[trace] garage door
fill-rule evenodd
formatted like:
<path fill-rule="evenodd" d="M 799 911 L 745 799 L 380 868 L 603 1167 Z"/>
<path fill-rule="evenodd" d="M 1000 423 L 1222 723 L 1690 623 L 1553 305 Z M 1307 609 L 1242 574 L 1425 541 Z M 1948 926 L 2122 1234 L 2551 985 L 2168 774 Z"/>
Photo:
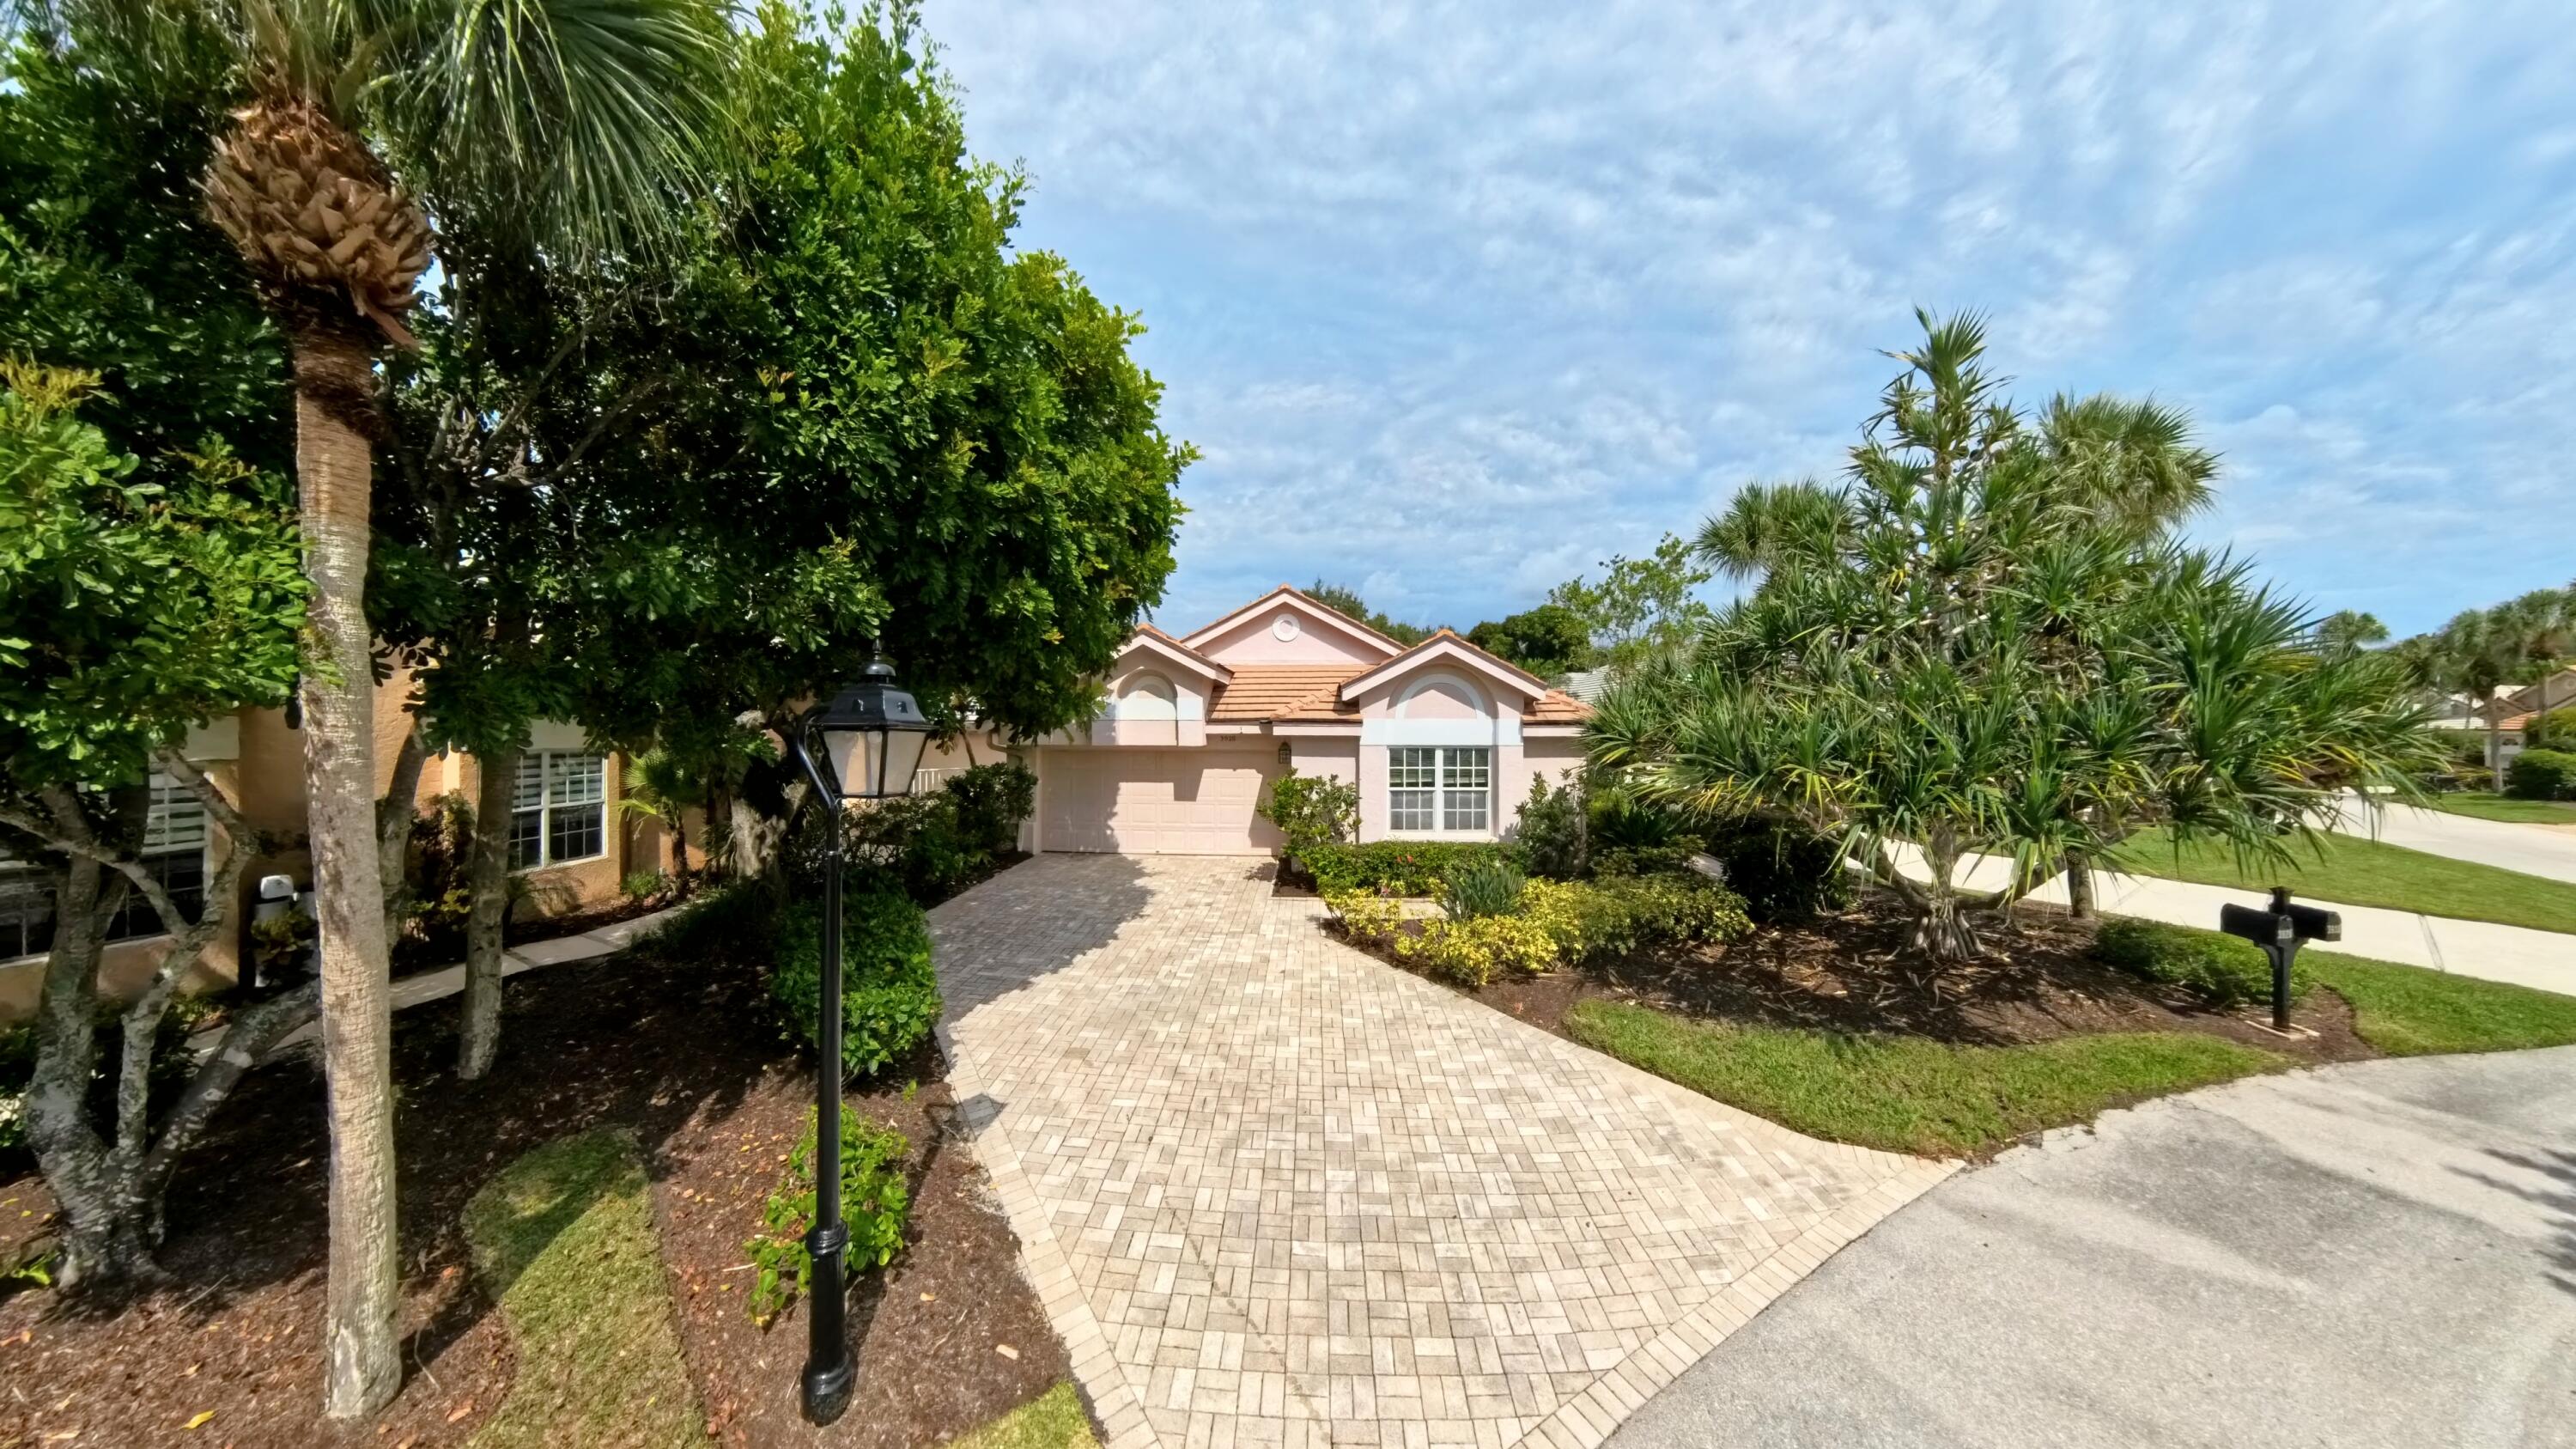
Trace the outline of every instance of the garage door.
<path fill-rule="evenodd" d="M 1269 851 L 1280 841 L 1275 827 L 1257 817 L 1253 807 L 1270 779 L 1280 772 L 1274 746 L 1255 749 L 1198 749 L 1158 750 L 1131 748 L 1059 749 L 1042 753 L 1041 845 L 1042 850 L 1186 854 L 1229 854 Z"/>

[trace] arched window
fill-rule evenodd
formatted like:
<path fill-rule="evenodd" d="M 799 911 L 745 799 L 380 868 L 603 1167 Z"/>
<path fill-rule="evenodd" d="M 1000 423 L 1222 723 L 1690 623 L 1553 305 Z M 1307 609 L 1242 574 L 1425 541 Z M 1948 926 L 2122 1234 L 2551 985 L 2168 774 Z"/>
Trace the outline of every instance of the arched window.
<path fill-rule="evenodd" d="M 1158 673 L 1141 672 L 1129 677 L 1122 686 L 1117 701 L 1116 716 L 1121 722 L 1138 720 L 1175 721 L 1178 717 L 1177 691 L 1171 681 Z"/>

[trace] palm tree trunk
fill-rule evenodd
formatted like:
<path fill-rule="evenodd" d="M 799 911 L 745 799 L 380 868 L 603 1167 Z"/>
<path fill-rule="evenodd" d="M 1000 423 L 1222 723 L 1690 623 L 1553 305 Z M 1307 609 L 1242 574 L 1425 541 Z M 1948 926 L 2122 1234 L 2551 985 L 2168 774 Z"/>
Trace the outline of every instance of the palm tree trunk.
<path fill-rule="evenodd" d="M 469 913 L 458 1066 L 459 1078 L 473 1081 L 487 1073 L 497 1052 L 502 1000 L 504 930 L 508 899 L 508 853 L 515 779 L 521 752 L 513 749 L 483 755 L 469 874 Z"/>
<path fill-rule="evenodd" d="M 2065 871 L 2068 887 L 2070 916 L 2075 919 L 2090 919 L 2094 914 L 2094 896 L 2088 856 L 2082 851 L 2070 850 L 2066 856 Z"/>
<path fill-rule="evenodd" d="M 387 942 L 375 812 L 372 641 L 363 603 L 370 538 L 371 458 L 362 428 L 373 386 L 370 351 L 348 331 L 310 322 L 295 331 L 297 462 L 315 664 L 303 681 L 305 769 L 321 962 L 321 1026 L 330 1136 L 329 1247 L 325 1334 L 325 1414 L 343 1420 L 373 1414 L 399 1389 L 397 1219 Z"/>

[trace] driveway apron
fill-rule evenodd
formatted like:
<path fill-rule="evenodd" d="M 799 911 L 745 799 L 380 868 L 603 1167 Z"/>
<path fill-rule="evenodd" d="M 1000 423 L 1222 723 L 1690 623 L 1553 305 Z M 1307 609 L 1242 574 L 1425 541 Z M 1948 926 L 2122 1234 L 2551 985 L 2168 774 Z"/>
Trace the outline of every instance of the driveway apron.
<path fill-rule="evenodd" d="M 1661 1388 L 1842 1245 L 1946 1175 L 1950 1166 L 1815 1141 L 1692 1094 L 1374 960 L 1325 935 L 1317 902 L 1274 898 L 1262 859 L 1048 855 L 1027 862 L 933 911 L 953 1086 L 1033 1278 L 1113 1445 L 1594 1445 Z"/>

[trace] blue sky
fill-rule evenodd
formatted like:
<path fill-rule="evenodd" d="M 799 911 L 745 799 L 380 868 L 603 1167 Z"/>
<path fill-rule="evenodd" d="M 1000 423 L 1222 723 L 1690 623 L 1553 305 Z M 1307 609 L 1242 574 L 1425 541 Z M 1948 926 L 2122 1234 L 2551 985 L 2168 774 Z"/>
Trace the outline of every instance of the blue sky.
<path fill-rule="evenodd" d="M 973 148 L 1034 177 L 1020 244 L 1062 252 L 1104 298 L 1143 315 L 1142 361 L 1166 384 L 1165 424 L 1207 455 L 1185 477 L 1180 566 L 1158 618 L 1187 627 L 1279 581 L 1342 580 L 1397 616 L 1464 627 L 1537 601 L 1554 582 L 1696 524 L 1747 480 L 1835 473 L 1922 306 L 1989 313 L 1995 363 L 2033 404 L 2055 390 L 2145 392 L 2189 408 L 2226 465 L 2221 505 L 2195 533 L 2248 552 L 2319 609 L 2371 609 L 2402 634 L 2576 572 L 2576 21 L 2564 3 L 1858 5 L 1823 3 L 1112 4 L 929 0 L 925 22 L 964 92 Z"/>

